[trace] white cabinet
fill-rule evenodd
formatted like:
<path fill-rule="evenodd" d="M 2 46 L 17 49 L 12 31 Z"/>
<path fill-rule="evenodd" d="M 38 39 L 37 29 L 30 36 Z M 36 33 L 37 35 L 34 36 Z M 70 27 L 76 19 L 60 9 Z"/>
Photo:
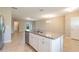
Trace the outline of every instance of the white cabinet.
<path fill-rule="evenodd" d="M 30 33 L 29 36 L 29 43 L 32 47 L 34 44 L 34 39 L 33 34 Z"/>
<path fill-rule="evenodd" d="M 34 41 L 33 39 L 34 43 L 34 47 L 38 52 L 39 48 L 39 39 L 38 35 L 34 35 Z"/>
<path fill-rule="evenodd" d="M 52 40 L 51 45 L 51 51 L 54 52 L 60 52 L 61 50 L 60 51 L 61 46 L 60 48 L 61 45 L 60 42 L 60 38 L 55 38 L 57 39 Z"/>
<path fill-rule="evenodd" d="M 58 52 L 63 51 L 63 36 L 57 37 L 59 38 L 51 39 L 47 38 L 42 36 L 30 33 L 29 44 L 35 49 L 39 52 Z"/>
<path fill-rule="evenodd" d="M 39 45 L 39 39 L 37 35 L 30 33 L 29 36 L 30 36 L 29 40 L 29 44 L 35 49 L 38 51 Z"/>
<path fill-rule="evenodd" d="M 39 51 L 42 52 L 49 52 L 50 50 L 50 39 L 49 39 L 42 37 L 41 38 L 39 41 Z"/>

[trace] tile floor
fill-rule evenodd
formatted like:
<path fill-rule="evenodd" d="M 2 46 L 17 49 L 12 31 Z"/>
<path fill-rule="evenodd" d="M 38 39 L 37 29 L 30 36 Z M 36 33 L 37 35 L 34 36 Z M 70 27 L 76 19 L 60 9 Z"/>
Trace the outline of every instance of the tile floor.
<path fill-rule="evenodd" d="M 0 51 L 5 52 L 35 52 L 29 45 L 25 44 L 25 38 L 24 34 L 26 34 L 24 32 L 18 33 L 16 31 L 16 33 L 12 35 L 12 42 L 10 43 L 5 44 L 3 49 Z"/>

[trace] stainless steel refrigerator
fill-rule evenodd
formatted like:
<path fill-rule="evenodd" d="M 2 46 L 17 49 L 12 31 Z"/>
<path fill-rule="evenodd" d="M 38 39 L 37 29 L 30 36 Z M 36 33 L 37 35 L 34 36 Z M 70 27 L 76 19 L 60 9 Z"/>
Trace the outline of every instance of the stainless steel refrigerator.
<path fill-rule="evenodd" d="M 2 49 L 4 45 L 4 34 L 5 30 L 4 21 L 2 16 L 0 16 L 0 49 Z"/>

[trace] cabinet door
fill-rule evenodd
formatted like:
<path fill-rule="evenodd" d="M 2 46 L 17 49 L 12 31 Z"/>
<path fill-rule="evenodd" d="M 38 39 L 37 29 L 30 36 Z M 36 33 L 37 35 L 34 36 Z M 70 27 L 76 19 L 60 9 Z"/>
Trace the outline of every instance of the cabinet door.
<path fill-rule="evenodd" d="M 39 42 L 39 51 L 42 52 L 49 52 L 50 50 L 50 39 L 42 37 L 41 38 Z"/>
<path fill-rule="evenodd" d="M 39 36 L 38 35 L 34 35 L 33 46 L 38 52 L 39 44 Z"/>
<path fill-rule="evenodd" d="M 39 50 L 37 51 L 42 52 L 43 47 L 43 43 L 45 43 L 41 40 L 43 40 L 40 36 L 39 43 Z"/>
<path fill-rule="evenodd" d="M 60 52 L 62 47 L 60 46 L 62 46 L 61 43 L 61 37 L 57 37 L 59 38 L 54 38 L 56 39 L 52 40 L 51 49 L 52 52 Z"/>
<path fill-rule="evenodd" d="M 29 36 L 29 43 L 32 47 L 34 44 L 34 39 L 33 34 L 30 33 Z"/>
<path fill-rule="evenodd" d="M 51 39 L 46 38 L 42 38 L 45 40 L 42 41 L 43 43 L 42 42 L 43 46 L 42 45 L 43 49 L 42 48 L 43 52 L 49 52 L 50 50 L 50 45 L 51 47 L 50 42 Z"/>
<path fill-rule="evenodd" d="M 29 34 L 29 43 L 31 46 L 32 42 L 32 36 L 30 32 Z"/>
<path fill-rule="evenodd" d="M 29 42 L 32 47 L 38 51 L 39 45 L 39 36 L 31 33 L 30 35 L 30 39 Z"/>

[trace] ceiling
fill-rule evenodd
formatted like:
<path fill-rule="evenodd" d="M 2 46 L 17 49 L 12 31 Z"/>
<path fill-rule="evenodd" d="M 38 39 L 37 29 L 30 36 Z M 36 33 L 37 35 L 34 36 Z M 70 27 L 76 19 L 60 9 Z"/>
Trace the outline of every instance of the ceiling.
<path fill-rule="evenodd" d="M 46 14 L 52 14 L 57 13 L 66 8 L 64 7 L 13 7 L 12 10 L 12 16 L 14 19 L 21 20 L 26 20 L 26 17 L 30 17 L 36 20 L 41 19 L 41 15 Z"/>

